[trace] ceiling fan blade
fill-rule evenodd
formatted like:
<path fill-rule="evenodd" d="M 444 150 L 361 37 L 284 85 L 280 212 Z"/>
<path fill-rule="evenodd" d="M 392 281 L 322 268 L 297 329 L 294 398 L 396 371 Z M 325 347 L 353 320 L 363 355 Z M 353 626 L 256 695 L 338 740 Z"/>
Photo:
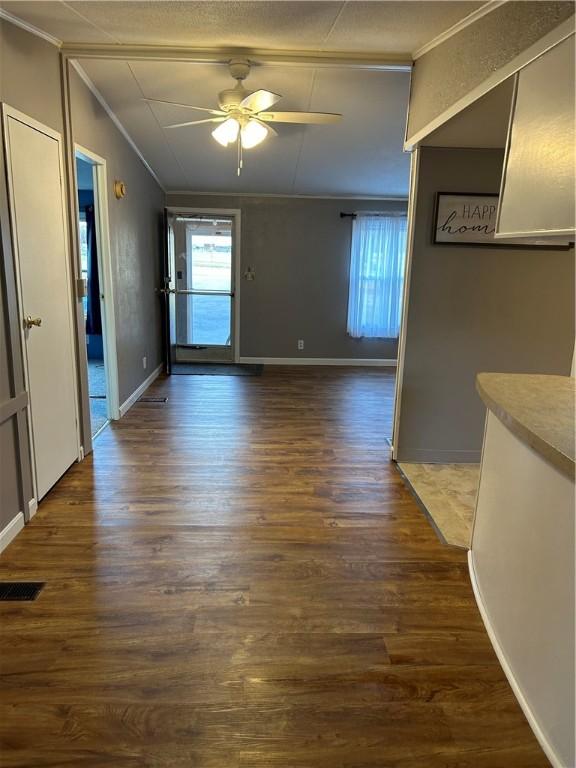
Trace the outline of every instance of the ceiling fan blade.
<path fill-rule="evenodd" d="M 143 101 L 150 103 L 154 103 L 163 104 L 185 108 L 192 109 L 199 111 L 207 112 L 211 114 L 218 115 L 222 115 L 226 114 L 221 110 L 217 110 L 181 103 L 163 100 L 147 98 L 143 98 Z"/>
<path fill-rule="evenodd" d="M 243 99 L 239 106 L 257 113 L 263 110 L 269 109 L 273 105 L 282 98 L 281 96 L 266 90 L 257 90 Z"/>
<path fill-rule="evenodd" d="M 220 117 L 210 118 L 167 125 L 162 127 L 166 128 L 177 128 L 208 123 L 220 123 L 225 121 L 229 118 L 225 117 Z"/>
<path fill-rule="evenodd" d="M 264 121 L 287 123 L 310 124 L 337 124 L 342 118 L 342 114 L 330 113 L 302 112 L 260 112 L 257 117 Z"/>

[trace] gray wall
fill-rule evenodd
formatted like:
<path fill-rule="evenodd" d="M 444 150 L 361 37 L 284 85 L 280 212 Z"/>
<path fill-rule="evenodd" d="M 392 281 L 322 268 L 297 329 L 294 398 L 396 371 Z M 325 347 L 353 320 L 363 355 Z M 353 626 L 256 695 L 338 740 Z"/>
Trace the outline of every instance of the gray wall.
<path fill-rule="evenodd" d="M 241 273 L 250 265 L 256 272 L 255 281 L 241 280 L 241 353 L 242 357 L 365 358 L 397 358 L 397 340 L 351 339 L 346 331 L 350 253 L 351 219 L 340 219 L 340 211 L 371 210 L 406 210 L 406 203 L 401 201 L 347 200 L 305 198 L 235 196 L 226 197 L 181 194 L 168 194 L 168 205 L 197 208 L 232 208 L 241 210 Z M 297 350 L 297 339 L 305 339 L 305 348 L 302 353 Z"/>
<path fill-rule="evenodd" d="M 399 434 L 395 437 L 399 461 L 475 461 L 479 458 L 482 441 L 485 409 L 475 390 L 475 375 L 481 371 L 544 373 L 569 375 L 574 341 L 574 250 L 521 249 L 431 245 L 435 194 L 439 191 L 484 193 L 498 192 L 503 158 L 502 150 L 480 149 L 445 149 L 422 147 L 421 152 L 415 216 L 415 235 L 411 275 Z"/>
<path fill-rule="evenodd" d="M 574 3 L 520 0 L 505 3 L 449 39 L 416 60 L 412 74 L 407 134 L 408 140 L 429 123 L 519 54 L 574 13 Z"/>
<path fill-rule="evenodd" d="M 161 308 L 157 290 L 161 285 L 161 254 L 164 193 L 99 103 L 73 69 L 71 75 L 71 102 L 73 137 L 75 142 L 107 160 L 110 236 L 114 283 L 120 403 L 126 400 L 162 361 Z M 127 188 L 127 196 L 119 201 L 114 196 L 112 186 L 115 179 L 125 181 Z M 147 369 L 143 370 L 142 357 L 147 356 Z"/>
<path fill-rule="evenodd" d="M 63 114 L 62 110 L 60 65 L 58 49 L 46 41 L 0 19 L 0 100 L 30 116 L 59 132 L 63 132 Z"/>
<path fill-rule="evenodd" d="M 26 424 L 25 410 L 15 410 L 24 390 L 21 349 L 19 343 L 19 313 L 16 307 L 16 295 L 4 163 L 0 161 L 0 218 L 2 246 L 0 321 L 0 409 L 3 413 L 0 426 L 0 531 L 20 512 L 27 514 L 28 501 L 33 497 L 30 481 L 30 449 Z M 0 100 L 38 120 L 53 129 L 61 132 L 63 124 L 58 50 L 54 46 L 0 19 Z"/>
<path fill-rule="evenodd" d="M 120 382 L 120 401 L 129 396 L 161 360 L 161 344 L 158 300 L 155 293 L 160 269 L 160 218 L 165 196 L 128 144 L 87 92 L 84 85 L 74 80 L 74 103 L 78 140 L 109 160 L 109 182 L 118 176 L 128 183 L 129 195 L 115 207 L 111 188 L 110 225 L 116 280 L 117 321 Z M 15 288 L 5 181 L 5 175 L 0 164 L 0 218 L 3 258 L 1 271 L 0 341 L 0 530 L 21 511 L 27 512 L 27 504 L 32 495 L 30 483 L 29 447 L 25 425 L 25 416 L 19 335 L 9 329 L 19 325 L 19 314 L 15 305 Z M 7 22 L 0 20 L 0 100 L 59 132 L 64 131 L 59 51 L 55 46 Z M 143 372 L 141 358 L 146 353 L 148 357 L 148 370 Z"/>

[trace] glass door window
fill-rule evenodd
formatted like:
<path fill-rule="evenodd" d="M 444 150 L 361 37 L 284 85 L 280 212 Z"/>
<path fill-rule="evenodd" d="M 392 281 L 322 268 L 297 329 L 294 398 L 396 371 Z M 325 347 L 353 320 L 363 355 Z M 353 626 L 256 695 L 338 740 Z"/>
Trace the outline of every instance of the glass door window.
<path fill-rule="evenodd" d="M 185 218 L 185 252 L 176 253 L 176 329 L 179 360 L 210 359 L 233 359 L 233 303 L 234 297 L 233 242 L 233 218 Z"/>

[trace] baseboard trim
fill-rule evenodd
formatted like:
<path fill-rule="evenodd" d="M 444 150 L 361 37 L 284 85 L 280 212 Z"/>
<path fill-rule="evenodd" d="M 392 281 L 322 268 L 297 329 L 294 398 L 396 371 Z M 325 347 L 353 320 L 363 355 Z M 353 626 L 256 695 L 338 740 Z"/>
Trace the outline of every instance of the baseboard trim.
<path fill-rule="evenodd" d="M 4 550 L 24 527 L 24 516 L 22 512 L 19 512 L 5 527 L 0 533 L 0 553 Z"/>
<path fill-rule="evenodd" d="M 38 511 L 38 503 L 36 499 L 37 498 L 33 498 L 28 502 L 29 520 L 31 520 Z"/>
<path fill-rule="evenodd" d="M 239 357 L 239 363 L 248 364 L 280 365 L 293 366 L 311 365 L 316 366 L 345 366 L 396 367 L 397 363 L 397 359 L 376 359 L 372 358 L 366 359 L 342 358 L 312 358 L 300 357 L 296 358 L 256 357 Z"/>
<path fill-rule="evenodd" d="M 400 463 L 420 463 L 441 464 L 448 463 L 479 464 L 481 457 L 481 451 L 451 450 L 416 449 L 405 452 L 400 449 L 396 451 L 395 460 Z"/>
<path fill-rule="evenodd" d="M 130 396 L 121 404 L 119 410 L 121 419 L 129 410 L 160 374 L 164 367 L 161 363 Z"/>
<path fill-rule="evenodd" d="M 546 755 L 554 768 L 564 768 L 563 764 L 546 737 L 534 715 L 516 679 L 489 617 L 476 576 L 473 550 L 468 550 L 468 559 L 469 574 L 475 598 L 486 630 L 494 650 L 516 698 L 526 717 L 530 726 Z"/>

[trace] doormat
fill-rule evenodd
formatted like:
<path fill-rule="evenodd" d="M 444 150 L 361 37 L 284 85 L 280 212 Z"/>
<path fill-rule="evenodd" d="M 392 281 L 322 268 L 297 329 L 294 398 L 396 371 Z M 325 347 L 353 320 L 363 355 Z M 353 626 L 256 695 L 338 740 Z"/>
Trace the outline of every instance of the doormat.
<path fill-rule="evenodd" d="M 0 601 L 34 601 L 44 586 L 44 582 L 0 582 Z"/>
<path fill-rule="evenodd" d="M 230 364 L 208 363 L 178 363 L 173 365 L 172 370 L 172 374 L 179 375 L 206 375 L 229 376 L 261 376 L 264 366 L 261 364 Z"/>

